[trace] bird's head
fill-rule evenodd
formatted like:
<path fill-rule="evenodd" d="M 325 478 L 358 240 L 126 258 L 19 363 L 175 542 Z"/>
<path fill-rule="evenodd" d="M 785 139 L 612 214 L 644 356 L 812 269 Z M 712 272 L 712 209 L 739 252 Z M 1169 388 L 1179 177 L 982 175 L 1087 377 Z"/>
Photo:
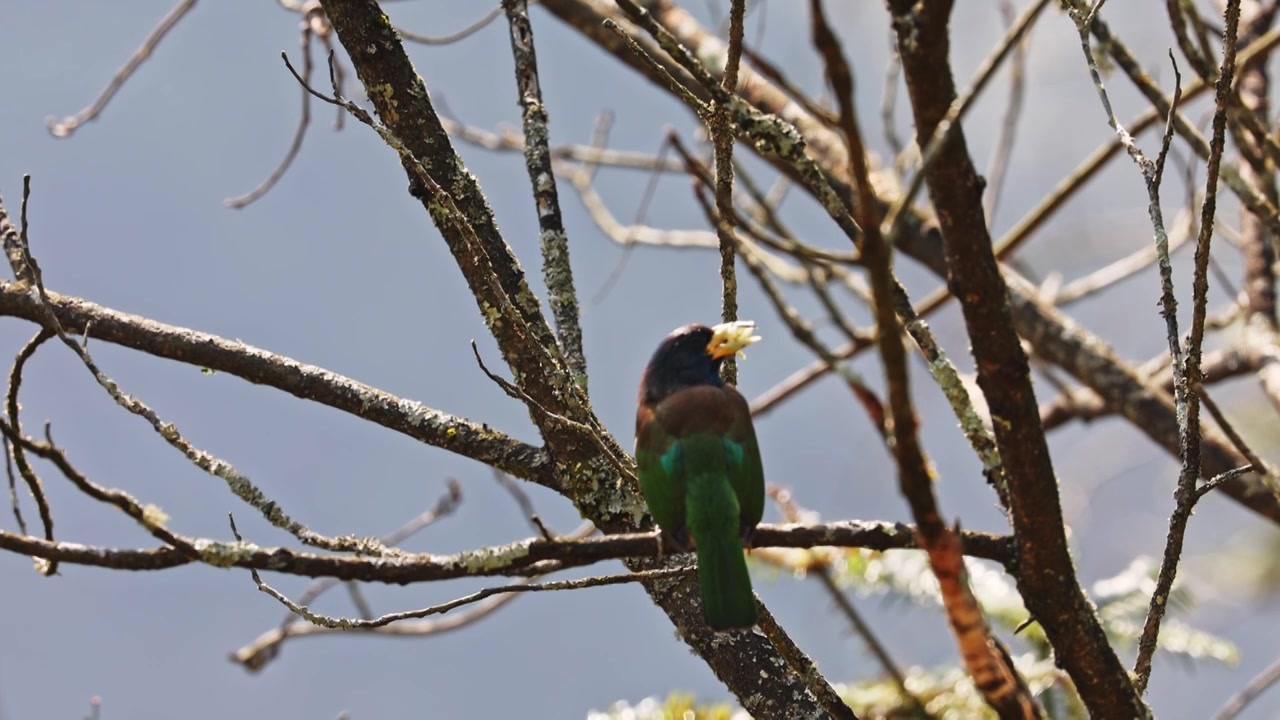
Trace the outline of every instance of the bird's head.
<path fill-rule="evenodd" d="M 724 359 L 741 351 L 747 346 L 762 339 L 754 333 L 756 323 L 749 321 L 736 321 L 708 327 L 700 324 L 691 324 L 676 329 L 661 342 L 649 361 L 641 383 L 640 399 L 642 403 L 655 403 L 681 388 L 701 385 L 723 385 L 720 370 Z"/>

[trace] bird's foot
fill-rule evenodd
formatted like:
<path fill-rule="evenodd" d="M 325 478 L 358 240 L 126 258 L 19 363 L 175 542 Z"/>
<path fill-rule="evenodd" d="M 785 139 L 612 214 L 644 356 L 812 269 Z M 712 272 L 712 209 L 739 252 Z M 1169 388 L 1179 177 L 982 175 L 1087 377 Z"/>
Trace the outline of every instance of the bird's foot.
<path fill-rule="evenodd" d="M 692 537 L 687 528 L 681 528 L 675 531 L 668 532 L 668 536 L 673 547 L 679 552 L 688 552 L 692 550 L 694 546 L 694 542 Z"/>

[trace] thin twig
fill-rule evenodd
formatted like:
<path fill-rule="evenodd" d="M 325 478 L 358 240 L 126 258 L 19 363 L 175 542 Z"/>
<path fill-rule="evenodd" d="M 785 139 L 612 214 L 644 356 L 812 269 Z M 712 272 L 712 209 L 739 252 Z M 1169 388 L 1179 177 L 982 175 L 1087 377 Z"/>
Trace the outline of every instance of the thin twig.
<path fill-rule="evenodd" d="M 195 446 L 183 436 L 176 426 L 163 420 L 149 405 L 122 391 L 114 380 L 102 372 L 83 344 L 77 342 L 69 336 L 59 320 L 43 283 L 39 266 L 30 250 L 26 221 L 26 207 L 30 192 L 30 176 L 24 176 L 22 214 L 23 229 L 19 235 L 18 251 L 25 264 L 13 264 L 15 275 L 27 272 L 36 293 L 41 324 L 56 335 L 77 357 L 107 394 L 123 409 L 145 420 L 159 436 L 200 469 L 224 481 L 233 494 L 258 511 L 274 526 L 288 532 L 305 544 L 330 550 L 378 554 L 385 550 L 376 541 L 354 538 L 329 538 L 314 532 L 287 514 L 277 502 L 267 496 L 246 476 L 229 463 Z M 0 234 L 6 234 L 7 217 L 0 213 Z M 148 529 L 155 533 L 160 524 L 147 522 Z M 11 439 L 21 435 L 15 429 Z M 134 519 L 143 520 L 140 515 Z"/>
<path fill-rule="evenodd" d="M 97 500 L 114 506 L 147 530 L 151 535 L 191 560 L 200 556 L 194 542 L 171 531 L 166 527 L 167 517 L 160 509 L 150 505 L 144 506 L 129 494 L 119 489 L 103 487 L 92 482 L 71 463 L 63 450 L 54 443 L 47 423 L 45 427 L 45 441 L 41 442 L 24 435 L 4 420 L 0 420 L 0 431 L 14 446 L 20 446 L 29 452 L 50 462 L 80 491 Z"/>
<path fill-rule="evenodd" d="M 473 339 L 471 343 L 473 354 L 481 371 L 510 397 L 523 402 L 533 414 L 556 424 L 570 429 L 596 446 L 604 457 L 622 477 L 635 480 L 635 472 L 630 456 L 624 453 L 620 453 L 605 440 L 601 433 L 582 423 L 552 412 L 518 386 L 493 373 L 486 365 L 479 353 L 477 345 Z"/>
<path fill-rule="evenodd" d="M 491 597 L 461 611 L 439 618 L 400 622 L 392 625 L 360 631 L 372 635 L 387 637 L 412 637 L 417 638 L 445 633 L 467 627 L 485 619 L 521 596 L 517 593 L 508 593 Z M 276 627 L 267 630 L 248 644 L 232 652 L 228 658 L 249 672 L 256 673 L 262 670 L 280 655 L 280 646 L 285 642 L 300 638 L 350 633 L 354 631 L 327 628 L 311 624 L 289 611 L 291 622 L 286 628 Z M 529 583 L 532 579 L 525 579 L 514 584 Z"/>
<path fill-rule="evenodd" d="M 1201 471 L 1200 396 L 1192 390 L 1202 384 L 1202 347 L 1207 309 L 1209 252 L 1213 233 L 1217 186 L 1226 130 L 1226 118 L 1234 75 L 1240 0 L 1227 0 L 1224 23 L 1223 56 L 1216 92 L 1212 139 L 1207 166 L 1205 196 L 1194 264 L 1192 321 L 1181 379 L 1183 402 L 1179 403 L 1183 462 L 1175 495 L 1176 507 L 1170 518 L 1166 547 L 1138 647 L 1134 670 L 1136 686 L 1140 693 L 1145 691 L 1151 674 L 1152 662 L 1168 595 L 1176 576 L 1187 525 L 1194 506 L 1202 495 L 1195 490 Z M 1175 336 L 1170 340 L 1177 379 L 1177 340 Z M 1169 113 L 1171 118 L 1176 115 L 1176 99 L 1180 92 L 1175 89 L 1175 104 Z M 1171 327 L 1176 332 L 1176 321 Z"/>
<path fill-rule="evenodd" d="M 267 178 L 254 189 L 242 195 L 224 200 L 224 205 L 234 209 L 242 209 L 264 196 L 286 173 L 299 153 L 306 135 L 310 120 L 311 97 L 305 88 L 300 88 L 301 98 L 301 110 L 291 143 L 284 157 Z M 302 7 L 301 34 L 301 53 L 303 57 L 303 77 L 310 81 L 313 69 L 312 42 L 317 36 L 328 50 L 332 53 L 332 27 L 328 22 L 322 7 L 317 2 L 308 2 Z M 339 110 L 338 119 L 339 128 L 343 116 Z"/>
<path fill-rule="evenodd" d="M 27 526 L 21 508 L 20 499 L 17 490 L 17 477 L 12 459 L 12 444 L 7 437 L 1 438 L 5 459 L 5 468 L 10 498 L 11 510 L 20 533 L 24 535 L 28 534 Z"/>
<path fill-rule="evenodd" d="M 1021 117 L 1025 90 L 1026 64 L 1029 28 L 1015 45 L 1010 65 L 1010 80 L 1008 101 L 987 173 L 988 182 L 983 205 L 988 224 L 993 224 L 996 214 L 1015 140 L 1018 121 Z M 1009 0 L 1001 0 L 1000 11 L 1007 25 L 1006 32 L 1017 20 L 1013 5 Z"/>
<path fill-rule="evenodd" d="M 508 475 L 495 469 L 494 478 L 499 484 L 514 500 L 524 516 L 536 532 L 540 534 L 543 539 L 553 540 L 557 537 L 549 530 L 534 507 L 531 500 L 520 484 L 516 482 Z"/>
<path fill-rule="evenodd" d="M 447 45 L 456 43 L 472 35 L 486 27 L 502 14 L 504 7 L 502 2 L 499 5 L 490 10 L 478 19 L 454 32 L 438 36 L 425 35 L 409 31 L 398 25 L 392 26 L 405 40 L 427 45 Z M 528 0 L 528 4 L 534 4 L 538 0 Z"/>
<path fill-rule="evenodd" d="M 9 472 L 10 492 L 13 511 L 21 532 L 27 533 L 20 511 L 12 472 L 15 468 L 35 501 L 44 532 L 45 539 L 54 541 L 52 512 L 40 478 L 29 462 L 22 444 L 11 439 L 6 434 L 5 444 L 9 454 L 6 458 L 6 465 Z M 20 350 L 16 356 L 9 377 L 5 403 L 9 426 L 17 433 L 21 434 L 21 424 L 19 418 L 20 404 L 18 400 L 24 367 L 40 346 L 55 335 L 52 331 L 42 327 Z M 43 568 L 44 575 L 53 576 L 57 570 L 57 562 L 49 562 Z"/>
<path fill-rule="evenodd" d="M 1215 715 L 1215 720 L 1233 720 L 1240 715 L 1249 704 L 1264 692 L 1280 681 L 1280 659 L 1277 659 L 1247 683 L 1245 687 L 1231 697 Z"/>
<path fill-rule="evenodd" d="M 116 94 L 143 62 L 149 58 L 159 43 L 196 4 L 196 0 L 181 0 L 146 37 L 141 45 L 116 72 L 106 87 L 89 106 L 72 116 L 57 119 L 51 118 L 45 121 L 51 135 L 58 138 L 69 137 L 82 125 L 97 118 Z"/>
<path fill-rule="evenodd" d="M 1259 472 L 1268 472 L 1268 466 L 1238 432 L 1223 411 L 1208 393 L 1204 386 L 1204 380 L 1202 376 L 1201 383 L 1191 388 L 1191 391 L 1199 397 L 1200 401 L 1232 444 L 1250 463 Z"/>
<path fill-rule="evenodd" d="M 1114 137 L 1095 151 L 1063 179 L 1001 237 L 995 242 L 997 257 L 1007 258 L 1041 228 L 1090 180 L 1097 176 L 1110 160 L 1117 156 L 1124 146 L 1119 137 Z M 1259 38 L 1238 55 L 1241 64 L 1266 55 L 1280 43 L 1280 27 Z M 1126 125 L 1135 135 L 1168 118 L 1167 108 L 1163 111 L 1154 107 L 1146 110 Z M 1183 94 L 1183 103 L 1188 102 L 1208 90 L 1211 85 L 1196 79 L 1186 87 Z"/>
<path fill-rule="evenodd" d="M 379 539 L 386 547 L 396 547 L 415 534 L 455 512 L 461 503 L 462 499 L 461 486 L 452 478 L 447 478 L 447 492 L 439 498 L 434 506 L 405 523 L 400 527 Z M 323 578 L 308 586 L 297 601 L 308 605 L 340 581 L 330 578 Z M 292 615 L 285 617 L 284 624 L 290 622 L 294 619 Z"/>
<path fill-rule="evenodd" d="M 450 601 L 415 610 L 390 613 L 369 620 L 331 616 L 315 613 L 306 607 L 292 601 L 282 593 L 263 582 L 257 570 L 251 570 L 251 575 L 259 590 L 269 595 L 310 623 L 331 629 L 360 630 L 383 627 L 396 622 L 446 613 L 453 609 L 478 602 L 495 595 L 520 593 L 571 590 L 673 578 L 696 573 L 694 565 L 670 569 L 661 569 L 616 575 L 597 576 L 574 580 L 554 581 L 542 583 L 520 583 L 486 588 Z"/>
<path fill-rule="evenodd" d="M 1051 0 L 1038 0 L 1029 6 L 1007 31 L 995 49 L 980 65 L 969 87 L 951 103 L 946 114 L 938 123 L 927 144 L 920 152 L 919 167 L 908 186 L 884 215 L 882 233 L 892 243 L 899 231 L 899 225 L 923 184 L 928 170 L 933 162 L 938 158 L 954 127 L 958 127 L 973 102 L 981 93 L 1005 59 L 1020 43 L 1022 38 Z"/>

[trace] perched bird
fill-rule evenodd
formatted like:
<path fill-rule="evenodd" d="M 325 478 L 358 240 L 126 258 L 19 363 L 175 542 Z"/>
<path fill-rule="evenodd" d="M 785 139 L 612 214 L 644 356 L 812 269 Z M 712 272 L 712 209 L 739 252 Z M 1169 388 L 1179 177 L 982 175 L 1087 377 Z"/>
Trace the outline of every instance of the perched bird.
<path fill-rule="evenodd" d="M 719 374 L 723 360 L 761 338 L 754 335 L 754 323 L 740 321 L 708 327 L 697 323 L 680 327 L 665 338 L 653 354 L 640 383 L 636 428 L 636 455 L 640 485 L 652 515 L 661 528 L 677 545 L 688 549 L 691 539 L 695 546 L 705 621 L 716 630 L 751 627 L 756 621 L 756 605 L 742 548 L 762 518 L 765 491 L 761 459 L 747 401 L 733 386 L 725 383 Z"/>

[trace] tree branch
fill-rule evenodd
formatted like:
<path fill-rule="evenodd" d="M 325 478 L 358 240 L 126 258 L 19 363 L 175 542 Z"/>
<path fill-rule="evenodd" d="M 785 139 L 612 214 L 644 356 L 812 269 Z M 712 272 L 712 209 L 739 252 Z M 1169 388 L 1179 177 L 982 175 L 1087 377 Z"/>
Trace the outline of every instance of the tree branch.
<path fill-rule="evenodd" d="M 427 88 L 408 57 L 401 42 L 375 0 L 322 0 L 323 7 L 349 56 L 385 131 L 384 137 L 398 153 L 410 182 L 410 193 L 419 198 L 447 244 L 518 385 L 548 411 L 582 421 L 589 418 L 584 397 L 569 378 L 561 351 L 525 278 L 524 270 L 501 234 L 480 185 L 456 153 L 431 100 Z M 531 411 L 531 416 L 552 448 L 566 457 L 580 460 L 594 455 L 596 449 L 565 429 L 546 426 L 546 419 Z"/>
<path fill-rule="evenodd" d="M 1031 343 L 1037 355 L 1065 369 L 1169 453 L 1177 454 L 1177 423 L 1169 394 L 1148 385 L 1132 366 L 1120 359 L 1104 342 L 1040 299 L 1038 287 L 1006 267 L 1002 267 L 1014 312 L 1013 318 L 1019 335 Z M 762 112 L 775 114 L 793 124 L 804 139 L 806 154 L 816 161 L 838 194 L 849 197 L 848 158 L 838 133 L 810 114 L 763 76 L 743 66 L 739 85 L 741 98 Z M 606 19 L 626 24 L 614 6 L 604 0 L 542 0 L 543 7 L 655 83 L 661 84 L 655 69 L 623 52 L 616 35 L 599 26 Z M 905 215 L 895 246 L 942 277 L 947 271 L 935 216 L 915 209 Z M 1272 521 L 1280 524 L 1280 501 L 1268 486 L 1265 474 L 1249 473 L 1226 484 L 1221 492 Z M 721 41 L 706 31 L 688 11 L 666 0 L 656 0 L 652 11 L 683 46 L 710 49 Z M 1214 476 L 1246 463 L 1215 433 L 1205 433 L 1204 475 Z M 1034 217 L 1019 223 L 1006 239 L 1023 240 L 1041 225 L 1053 208 L 1033 213 Z M 1260 57 L 1280 42 L 1280 28 L 1267 33 L 1243 52 L 1241 58 Z M 772 153 L 755 148 L 760 155 L 788 177 L 799 180 L 799 173 Z M 1098 169 L 1123 146 L 1115 140 L 1090 160 L 1089 168 Z M 1280 404 L 1280 352 L 1270 354 L 1276 402 Z M 1160 111 L 1151 110 L 1143 116 L 1144 127 L 1167 114 L 1167 102 Z M 1193 83 L 1184 95 L 1188 98 L 1208 87 L 1203 83 Z M 881 211 L 885 210 L 894 197 L 892 192 L 881 192 Z M 683 75 L 684 71 L 672 61 L 663 66 L 670 72 Z M 695 82 L 689 90 L 699 97 L 707 97 Z M 1058 196 L 1057 204 L 1064 202 L 1067 196 Z M 660 51 L 654 57 L 662 62 Z"/>
<path fill-rule="evenodd" d="M 686 553 L 665 539 L 660 543 L 652 533 L 617 534 L 575 540 L 534 538 L 447 555 L 390 550 L 385 556 L 375 557 L 310 553 L 283 547 L 262 547 L 252 544 L 199 539 L 190 541 L 200 554 L 194 558 L 177 548 L 117 549 L 55 541 L 0 530 L 0 549 L 69 564 L 137 571 L 162 570 L 196 562 L 217 566 L 268 571 L 289 575 L 392 584 L 403 584 L 489 576 L 526 576 L 624 558 L 683 558 Z M 914 526 L 898 523 L 849 520 L 818 524 L 763 524 L 757 527 L 753 547 L 807 548 L 829 546 L 878 550 L 919 549 Z M 1014 566 L 1014 550 L 1010 537 L 966 530 L 961 536 L 966 555 L 995 561 L 1012 573 Z"/>
<path fill-rule="evenodd" d="M 1109 643 L 1092 606 L 1078 582 L 1066 538 L 1057 485 L 1030 380 L 1028 361 L 1015 331 L 1005 283 L 993 251 L 981 203 L 981 182 L 971 161 L 962 128 L 954 128 L 939 151 L 938 161 L 925 170 L 927 187 L 938 213 L 950 287 L 960 302 L 977 367 L 978 381 L 989 407 L 1009 489 L 1010 507 L 1021 567 L 1018 586 L 1032 614 L 1045 630 L 1060 664 L 1067 670 L 1091 712 L 1100 717 L 1144 717 L 1150 714 Z M 953 2 L 942 1 L 920 6 L 906 0 L 889 0 L 905 77 L 916 120 L 918 146 L 926 147 L 956 96 L 949 63 L 949 19 Z"/>
<path fill-rule="evenodd" d="M 83 335 L 91 329 L 93 339 L 134 349 L 146 354 L 233 375 L 256 384 L 269 386 L 306 400 L 321 403 L 430 444 L 495 467 L 516 476 L 555 489 L 558 483 L 550 460 L 543 450 L 513 439 L 482 424 L 435 410 L 418 402 L 396 396 L 335 373 L 243 343 L 113 310 L 75 297 L 46 292 L 50 308 L 66 332 Z M 42 315 L 39 303 L 21 284 L 0 280 L 0 316 L 18 317 L 41 325 Z"/>
<path fill-rule="evenodd" d="M 548 291 L 548 298 L 565 361 L 574 381 L 586 393 L 588 379 L 579 316 L 579 309 L 570 260 L 567 234 L 563 224 L 555 175 L 552 169 L 547 110 L 542 98 L 533 34 L 526 0 L 505 0 L 503 4 L 509 21 L 512 52 L 515 62 L 516 78 L 523 115 L 524 153 L 526 166 L 532 185 L 532 194 L 539 221 L 544 278 Z"/>
<path fill-rule="evenodd" d="M 850 159 L 859 223 L 864 232 L 860 249 L 872 283 L 879 348 L 889 395 L 892 419 L 893 449 L 898 469 L 899 486 L 910 507 L 942 594 L 945 609 L 967 670 L 986 702 L 1003 718 L 1040 718 L 1042 714 L 1024 681 L 1015 670 L 1007 650 L 991 632 L 971 587 L 963 562 L 961 544 L 943 520 L 918 435 L 918 422 L 910 394 L 906 349 L 895 307 L 895 291 L 901 289 L 892 273 L 891 247 L 881 232 L 881 220 L 867 165 L 866 153 L 855 109 L 852 73 L 839 42 L 824 17 L 821 0 L 811 0 L 813 42 L 823 59 L 827 78 L 839 107 L 839 126 L 845 136 Z M 906 193 L 897 208 L 899 213 L 910 195 Z M 887 217 L 883 223 L 892 232 L 893 220 Z M 921 165 L 929 167 L 927 155 Z"/>

